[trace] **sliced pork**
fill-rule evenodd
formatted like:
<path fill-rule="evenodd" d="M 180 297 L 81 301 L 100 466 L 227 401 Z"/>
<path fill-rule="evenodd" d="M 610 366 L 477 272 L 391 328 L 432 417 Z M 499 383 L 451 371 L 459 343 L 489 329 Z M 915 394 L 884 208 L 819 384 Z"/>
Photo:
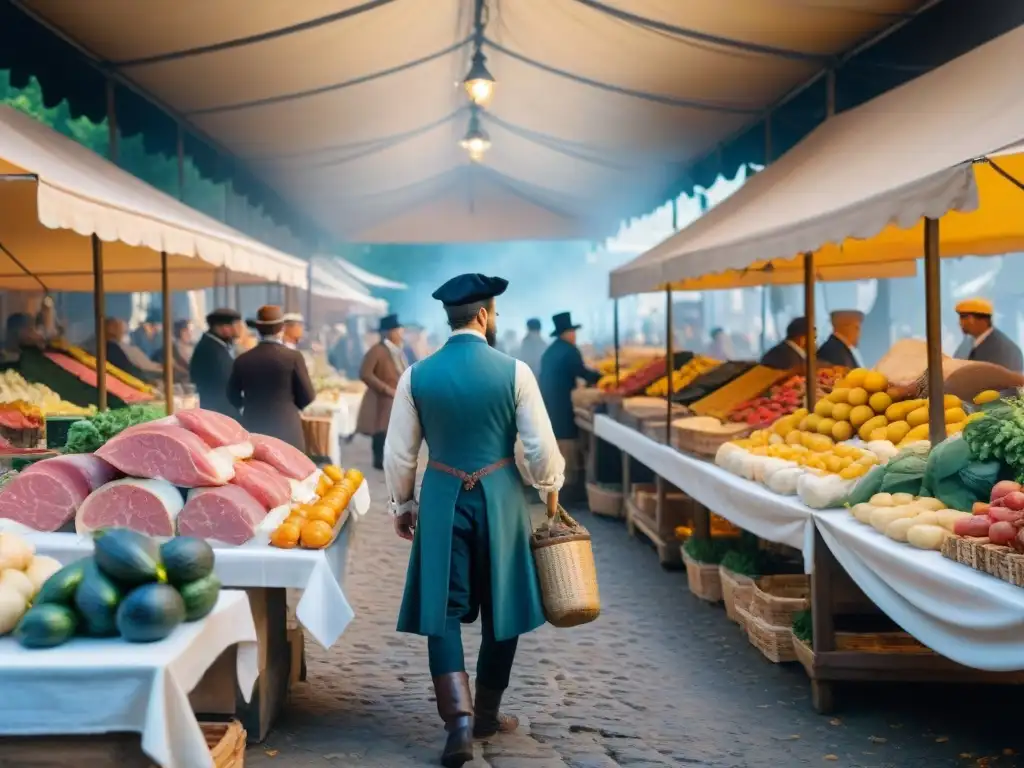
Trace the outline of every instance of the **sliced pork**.
<path fill-rule="evenodd" d="M 223 485 L 234 476 L 234 463 L 229 455 L 220 449 L 212 449 L 198 436 L 180 426 L 153 423 L 132 427 L 105 443 L 95 454 L 108 462 L 125 474 L 132 477 L 167 480 L 174 485 L 187 488 Z"/>
<path fill-rule="evenodd" d="M 264 507 L 245 490 L 237 485 L 228 485 L 216 488 L 197 488 L 190 492 L 186 503 L 178 518 L 178 535 L 190 536 L 237 545 L 243 544 L 253 538 L 257 528 L 267 515 Z"/>
<path fill-rule="evenodd" d="M 236 421 L 228 416 L 211 411 L 197 408 L 176 412 L 175 417 L 182 427 L 198 435 L 209 445 L 214 448 L 225 448 L 236 458 L 247 458 L 252 456 L 254 448 L 249 433 Z"/>
<path fill-rule="evenodd" d="M 92 453 L 56 457 L 35 463 L 13 478 L 0 493 L 0 516 L 39 531 L 51 532 L 59 530 L 70 523 L 79 508 L 92 491 L 119 476 L 119 472 L 110 464 Z"/>
<path fill-rule="evenodd" d="M 288 503 L 291 499 L 291 487 L 289 480 L 268 465 L 264 464 L 265 469 L 249 466 L 250 462 L 241 461 L 235 463 L 235 476 L 231 483 L 244 489 L 268 511 L 272 509 Z"/>
<path fill-rule="evenodd" d="M 251 440 L 254 446 L 253 458 L 269 464 L 286 477 L 301 481 L 306 479 L 316 471 L 316 465 L 303 453 L 286 442 L 271 436 L 256 434 L 251 434 Z"/>
<path fill-rule="evenodd" d="M 180 491 L 166 480 L 152 479 L 125 478 L 111 482 L 92 492 L 78 510 L 74 521 L 77 533 L 84 534 L 103 528 L 122 527 L 153 536 L 171 537 L 175 534 L 176 520 L 184 505 L 184 500 Z"/>

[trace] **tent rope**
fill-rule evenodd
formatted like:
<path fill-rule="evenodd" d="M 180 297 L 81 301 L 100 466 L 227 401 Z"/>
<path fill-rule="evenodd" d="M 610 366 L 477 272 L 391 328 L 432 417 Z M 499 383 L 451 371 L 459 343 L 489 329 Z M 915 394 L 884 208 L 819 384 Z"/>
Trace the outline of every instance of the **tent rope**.
<path fill-rule="evenodd" d="M 1024 191 L 1024 183 L 1019 180 L 1003 168 L 990 158 L 986 157 L 981 160 L 989 165 L 1001 176 L 1019 189 Z"/>
<path fill-rule="evenodd" d="M 47 295 L 50 293 L 49 289 L 43 281 L 35 274 L 28 269 L 1 241 L 0 244 L 0 252 L 2 252 L 20 269 L 28 276 L 35 280 Z"/>

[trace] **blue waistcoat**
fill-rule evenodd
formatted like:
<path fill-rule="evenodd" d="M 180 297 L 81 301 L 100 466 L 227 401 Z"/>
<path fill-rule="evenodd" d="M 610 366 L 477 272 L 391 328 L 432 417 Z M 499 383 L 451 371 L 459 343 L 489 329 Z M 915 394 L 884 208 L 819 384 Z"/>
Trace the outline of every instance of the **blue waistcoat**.
<path fill-rule="evenodd" d="M 516 360 L 488 346 L 482 338 L 469 333 L 453 336 L 439 351 L 412 366 L 411 375 L 412 392 L 430 459 L 469 475 L 504 459 L 512 458 L 517 435 L 515 393 Z M 540 593 L 529 543 L 531 523 L 522 482 L 513 462 L 479 480 L 484 495 L 489 530 L 494 634 L 499 641 L 527 633 L 544 623 Z M 458 478 L 428 466 L 422 484 L 418 519 L 398 625 L 399 631 L 438 636 L 445 633 L 454 508 L 464 485 Z"/>

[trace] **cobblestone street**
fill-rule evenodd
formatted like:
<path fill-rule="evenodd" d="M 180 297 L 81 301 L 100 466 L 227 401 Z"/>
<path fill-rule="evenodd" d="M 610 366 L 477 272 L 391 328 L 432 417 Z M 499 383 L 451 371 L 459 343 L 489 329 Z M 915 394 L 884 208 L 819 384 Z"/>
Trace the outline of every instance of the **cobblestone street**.
<path fill-rule="evenodd" d="M 1010 714 L 999 723 L 992 714 L 1004 699 L 1009 714 L 1012 698 L 1001 691 L 941 689 L 921 686 L 871 687 L 844 694 L 836 717 L 818 716 L 810 706 L 808 682 L 800 666 L 768 664 L 718 608 L 702 604 L 687 593 L 684 573 L 662 571 L 651 548 L 628 538 L 622 524 L 581 514 L 594 535 L 604 610 L 598 623 L 568 632 L 546 627 L 522 639 L 506 707 L 524 721 L 518 734 L 478 745 L 474 768 L 594 768 L 674 766 L 777 768 L 806 765 L 860 766 L 864 768 L 940 768 L 946 766 L 1015 767 L 1019 730 Z M 383 473 L 368 471 L 375 508 L 358 526 L 346 589 L 358 617 L 335 647 L 326 653 L 308 641 L 308 682 L 297 685 L 284 715 L 265 744 L 250 747 L 246 764 L 258 768 L 283 764 L 297 768 L 352 766 L 380 768 L 436 765 L 443 734 L 432 700 L 424 639 L 394 632 L 409 546 L 394 535 L 384 507 Z M 369 467 L 358 441 L 348 452 L 347 463 Z M 467 652 L 475 650 L 478 626 L 466 628 Z"/>

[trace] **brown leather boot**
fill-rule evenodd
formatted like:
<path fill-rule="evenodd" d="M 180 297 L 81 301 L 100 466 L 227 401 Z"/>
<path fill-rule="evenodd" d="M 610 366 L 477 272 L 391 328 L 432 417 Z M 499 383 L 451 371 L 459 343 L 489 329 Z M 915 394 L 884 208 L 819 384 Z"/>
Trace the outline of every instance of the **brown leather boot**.
<path fill-rule="evenodd" d="M 476 713 L 473 734 L 475 738 L 486 738 L 499 733 L 512 733 L 519 727 L 519 721 L 515 716 L 500 714 L 500 704 L 504 692 L 491 690 L 477 683 L 476 688 Z"/>
<path fill-rule="evenodd" d="M 467 672 L 458 672 L 434 677 L 433 681 L 439 714 L 444 722 L 448 734 L 446 744 L 441 757 L 441 765 L 445 768 L 461 768 L 464 764 L 473 760 L 473 736 L 474 712 Z"/>

